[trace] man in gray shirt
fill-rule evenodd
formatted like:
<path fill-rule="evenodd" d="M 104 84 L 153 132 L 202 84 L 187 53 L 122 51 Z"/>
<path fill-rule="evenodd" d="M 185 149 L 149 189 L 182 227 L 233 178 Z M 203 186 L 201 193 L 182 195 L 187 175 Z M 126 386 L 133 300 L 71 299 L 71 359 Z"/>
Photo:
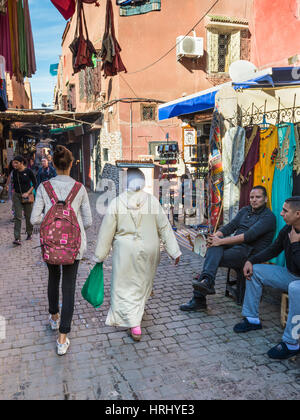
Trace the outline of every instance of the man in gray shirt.
<path fill-rule="evenodd" d="M 238 269 L 242 269 L 248 257 L 261 251 L 271 244 L 275 233 L 276 225 L 276 219 L 274 214 L 266 207 L 267 201 L 267 194 L 264 186 L 255 186 L 250 193 L 250 205 L 241 209 L 235 218 L 228 224 L 219 229 L 214 235 L 209 235 L 207 242 L 208 247 L 202 272 L 199 277 L 193 283 L 194 295 L 190 302 L 179 306 L 182 311 L 194 311 L 201 310 L 206 308 L 206 295 L 211 295 L 215 294 L 214 284 L 217 271 L 219 267 L 226 267 Z"/>

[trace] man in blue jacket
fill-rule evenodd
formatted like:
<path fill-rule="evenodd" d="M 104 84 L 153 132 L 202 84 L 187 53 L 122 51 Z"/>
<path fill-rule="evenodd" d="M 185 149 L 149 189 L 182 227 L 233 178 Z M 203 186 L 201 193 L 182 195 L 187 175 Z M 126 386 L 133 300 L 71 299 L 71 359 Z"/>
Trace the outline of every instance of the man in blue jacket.
<path fill-rule="evenodd" d="M 262 329 L 262 325 L 259 318 L 259 307 L 262 291 L 264 285 L 273 287 L 288 292 L 289 298 L 289 312 L 286 327 L 281 342 L 268 351 L 268 356 L 273 359 L 286 359 L 300 353 L 299 339 L 300 337 L 300 196 L 295 196 L 286 200 L 281 213 L 286 225 L 279 233 L 277 238 L 274 243 L 258 254 L 250 256 L 244 267 L 244 274 L 247 279 L 246 290 L 242 313 L 244 317 L 243 321 L 235 325 L 234 332 L 239 333 Z M 272 265 L 260 264 L 266 262 L 279 255 L 283 250 L 285 254 L 286 267 Z"/>
<path fill-rule="evenodd" d="M 37 184 L 40 185 L 40 183 L 47 181 L 52 178 L 57 176 L 56 171 L 52 165 L 49 165 L 49 162 L 47 158 L 46 157 L 41 160 L 42 165 L 39 169 L 37 175 Z"/>

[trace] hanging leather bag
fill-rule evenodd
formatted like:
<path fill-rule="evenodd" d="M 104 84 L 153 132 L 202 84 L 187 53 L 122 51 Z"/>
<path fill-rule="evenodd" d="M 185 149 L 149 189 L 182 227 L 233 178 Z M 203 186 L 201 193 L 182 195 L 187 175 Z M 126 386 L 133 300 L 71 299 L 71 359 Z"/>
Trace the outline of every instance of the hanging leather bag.
<path fill-rule="evenodd" d="M 73 66 L 74 74 L 82 70 L 87 67 L 93 67 L 93 63 L 92 58 L 93 54 L 97 54 L 95 49 L 92 43 L 89 39 L 87 27 L 82 1 L 78 0 L 77 9 L 77 24 L 75 33 L 75 37 L 73 41 L 69 47 L 73 54 Z M 83 33 L 83 25 L 82 20 L 84 24 L 86 35 L 86 40 Z"/>

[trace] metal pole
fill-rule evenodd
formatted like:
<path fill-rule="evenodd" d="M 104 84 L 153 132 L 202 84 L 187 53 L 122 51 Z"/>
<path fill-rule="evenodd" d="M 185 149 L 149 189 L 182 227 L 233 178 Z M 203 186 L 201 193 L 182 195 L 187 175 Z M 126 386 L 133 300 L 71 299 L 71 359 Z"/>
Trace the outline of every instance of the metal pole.
<path fill-rule="evenodd" d="M 130 159 L 133 160 L 133 144 L 132 127 L 132 103 L 130 103 Z"/>

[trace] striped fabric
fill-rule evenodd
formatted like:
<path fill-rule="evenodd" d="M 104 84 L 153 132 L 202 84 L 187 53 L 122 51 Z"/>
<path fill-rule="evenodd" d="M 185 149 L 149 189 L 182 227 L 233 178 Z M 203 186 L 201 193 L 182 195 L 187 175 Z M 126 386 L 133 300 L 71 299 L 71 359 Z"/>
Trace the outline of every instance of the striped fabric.
<path fill-rule="evenodd" d="M 191 251 L 193 251 L 193 248 L 188 238 L 189 235 L 193 244 L 197 233 L 197 231 L 191 228 L 183 227 L 182 227 L 175 232 L 176 238 L 180 246 Z"/>
<path fill-rule="evenodd" d="M 140 5 L 126 5 L 120 6 L 120 16 L 131 16 L 136 15 L 143 14 L 154 11 L 160 11 L 161 9 L 161 0 L 147 0 Z"/>

